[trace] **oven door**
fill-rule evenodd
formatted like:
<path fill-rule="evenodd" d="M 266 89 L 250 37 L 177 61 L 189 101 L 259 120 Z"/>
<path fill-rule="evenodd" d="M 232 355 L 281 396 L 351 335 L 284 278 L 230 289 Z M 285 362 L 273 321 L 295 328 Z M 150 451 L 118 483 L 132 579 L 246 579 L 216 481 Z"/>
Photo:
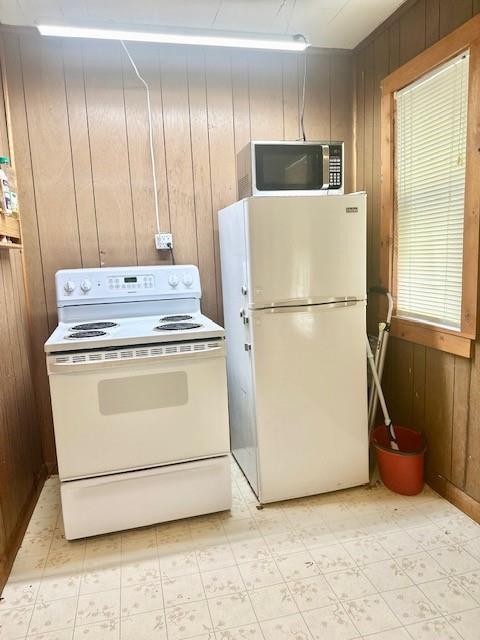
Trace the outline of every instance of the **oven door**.
<path fill-rule="evenodd" d="M 260 195 L 265 194 L 283 192 L 292 192 L 296 193 L 329 190 L 329 144 L 307 143 L 291 144 L 257 143 L 254 147 L 255 179 L 256 193 Z"/>
<path fill-rule="evenodd" d="M 52 355 L 47 358 L 53 411 L 59 473 L 62 480 L 78 478 L 167 464 L 225 454 L 229 451 L 229 435 L 224 345 L 223 340 L 208 342 L 139 348 Z"/>

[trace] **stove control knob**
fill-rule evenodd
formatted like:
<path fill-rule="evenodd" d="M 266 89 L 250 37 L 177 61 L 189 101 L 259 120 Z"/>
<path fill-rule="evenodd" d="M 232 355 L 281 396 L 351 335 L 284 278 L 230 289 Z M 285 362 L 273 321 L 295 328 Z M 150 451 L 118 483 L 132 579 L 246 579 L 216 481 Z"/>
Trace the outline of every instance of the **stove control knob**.
<path fill-rule="evenodd" d="M 177 276 L 173 274 L 171 274 L 168 278 L 168 282 L 171 287 L 174 288 L 178 286 L 179 282 L 179 280 Z"/>
<path fill-rule="evenodd" d="M 193 283 L 193 278 L 190 274 L 186 274 L 183 278 L 183 282 L 186 287 L 191 287 Z"/>
<path fill-rule="evenodd" d="M 87 279 L 82 281 L 80 286 L 82 291 L 85 293 L 86 293 L 91 289 L 92 285 L 91 281 Z"/>
<path fill-rule="evenodd" d="M 64 288 L 65 292 L 69 294 L 73 292 L 74 291 L 76 286 L 74 282 L 70 280 L 69 280 L 64 284 Z"/>

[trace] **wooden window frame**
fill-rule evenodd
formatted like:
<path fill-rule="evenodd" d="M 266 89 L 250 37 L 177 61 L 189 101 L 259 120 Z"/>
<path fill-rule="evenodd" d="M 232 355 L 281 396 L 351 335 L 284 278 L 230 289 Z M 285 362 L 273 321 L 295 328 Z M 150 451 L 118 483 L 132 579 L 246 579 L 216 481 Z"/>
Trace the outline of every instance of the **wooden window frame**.
<path fill-rule="evenodd" d="M 384 78 L 381 87 L 381 178 L 380 245 L 380 280 L 383 287 L 390 289 L 395 302 L 396 294 L 394 225 L 395 221 L 395 172 L 394 168 L 395 114 L 394 93 L 412 83 L 437 67 L 465 51 L 470 50 L 469 71 L 469 96 L 467 116 L 467 137 L 462 284 L 462 311 L 460 331 L 450 330 L 419 321 L 393 316 L 391 334 L 396 337 L 468 358 L 471 354 L 471 346 L 477 335 L 477 313 L 479 269 L 480 153 L 480 16 L 476 16 Z"/>

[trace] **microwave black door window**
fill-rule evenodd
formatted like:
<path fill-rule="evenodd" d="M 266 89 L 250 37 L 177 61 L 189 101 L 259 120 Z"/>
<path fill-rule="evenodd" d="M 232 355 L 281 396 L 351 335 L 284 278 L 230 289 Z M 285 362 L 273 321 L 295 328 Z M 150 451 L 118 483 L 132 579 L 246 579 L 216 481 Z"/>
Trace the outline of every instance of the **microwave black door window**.
<path fill-rule="evenodd" d="M 321 189 L 323 185 L 322 147 L 315 145 L 300 145 L 257 145 L 255 149 L 256 171 L 256 181 L 257 189 L 261 191 L 308 190 Z"/>

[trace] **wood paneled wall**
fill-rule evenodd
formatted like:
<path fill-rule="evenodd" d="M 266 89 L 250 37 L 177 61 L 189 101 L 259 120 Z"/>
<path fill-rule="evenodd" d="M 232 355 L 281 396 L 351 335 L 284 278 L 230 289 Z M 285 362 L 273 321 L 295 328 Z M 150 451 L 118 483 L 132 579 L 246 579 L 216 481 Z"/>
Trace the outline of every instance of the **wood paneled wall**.
<path fill-rule="evenodd" d="M 396 423 L 425 430 L 428 440 L 427 472 L 436 487 L 450 483 L 476 500 L 480 502 L 480 341 L 476 344 L 473 358 L 469 360 L 397 339 L 391 339 L 386 368 L 386 390 L 393 418 Z M 396 14 L 357 48 L 355 53 L 356 97 L 356 189 L 366 188 L 369 196 L 368 231 L 368 272 L 370 285 L 379 282 L 380 151 L 380 83 L 382 78 L 470 18 L 480 10 L 480 4 L 474 0 L 417 0 L 405 3 Z"/>
<path fill-rule="evenodd" d="M 44 478 L 41 447 L 30 367 L 30 343 L 21 251 L 0 249 L 0 593 L 7 577 L 25 528 L 38 491 Z M 2 82 L 0 77 L 0 155 L 10 155 Z"/>
<path fill-rule="evenodd" d="M 170 257 L 154 250 L 155 221 L 149 152 L 145 94 L 119 43 L 89 42 L 42 38 L 30 30 L 3 29 L 2 35 L 23 222 L 29 293 L 32 315 L 34 378 L 38 393 L 45 461 L 53 468 L 55 456 L 47 378 L 42 344 L 56 325 L 54 271 L 69 267 L 169 263 Z M 235 153 L 251 139 L 298 139 L 303 59 L 294 55 L 174 48 L 131 44 L 129 48 L 139 68 L 151 86 L 158 187 L 162 231 L 172 231 L 176 263 L 193 263 L 199 265 L 203 286 L 203 310 L 215 320 L 222 317 L 217 220 L 217 210 L 236 199 Z M 305 123 L 308 138 L 345 139 L 348 157 L 352 161 L 353 102 L 351 54 L 324 51 L 309 53 Z M 348 187 L 352 184 L 351 166 L 347 167 Z"/>

